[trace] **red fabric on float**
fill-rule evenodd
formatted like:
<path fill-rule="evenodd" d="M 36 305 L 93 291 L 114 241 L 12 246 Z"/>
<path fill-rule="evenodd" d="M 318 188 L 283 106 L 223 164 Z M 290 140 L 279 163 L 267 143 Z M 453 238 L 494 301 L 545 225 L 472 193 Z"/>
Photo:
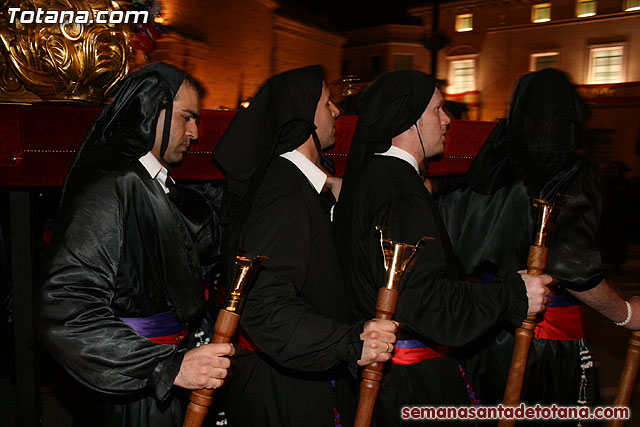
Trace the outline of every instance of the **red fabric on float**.
<path fill-rule="evenodd" d="M 19 105 L 0 105 L 0 186 L 61 186 L 73 156 L 101 108 L 51 104 Z M 175 169 L 173 176 L 178 179 L 195 180 L 221 180 L 225 175 L 212 163 L 211 154 L 235 114 L 233 111 L 219 111 L 203 110 L 201 114 L 198 143 L 192 146 L 182 166 Z M 444 159 L 430 162 L 429 175 L 461 174 L 467 170 L 472 160 L 495 125 L 493 122 L 453 121 L 446 138 Z M 336 175 L 343 176 L 350 144 L 357 121 L 357 115 L 343 115 L 336 122 L 336 145 L 327 153 L 336 162 Z"/>

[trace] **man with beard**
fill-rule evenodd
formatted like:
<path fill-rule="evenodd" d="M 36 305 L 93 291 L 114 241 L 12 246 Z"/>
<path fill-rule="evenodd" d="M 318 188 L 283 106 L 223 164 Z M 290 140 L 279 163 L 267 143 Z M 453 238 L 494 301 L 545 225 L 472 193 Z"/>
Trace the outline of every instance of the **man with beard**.
<path fill-rule="evenodd" d="M 444 99 L 433 78 L 416 71 L 397 71 L 383 75 L 364 91 L 360 100 L 360 115 L 352 143 L 341 195 L 336 214 L 337 236 L 347 274 L 352 314 L 357 320 L 369 318 L 375 310 L 377 291 L 385 276 L 377 226 L 386 226 L 393 241 L 413 244 L 423 236 L 433 237 L 418 252 L 400 287 L 396 318 L 401 326 L 390 370 L 385 374 L 374 417 L 378 426 L 404 425 L 400 415 L 402 406 L 429 405 L 469 405 L 470 401 L 458 362 L 449 356 L 453 350 L 448 346 L 463 347 L 503 320 L 519 325 L 527 314 L 534 314 L 543 309 L 551 277 L 545 275 L 536 277 L 511 271 L 501 279 L 481 289 L 470 283 L 458 281 L 454 256 L 448 236 L 430 193 L 426 189 L 420 174 L 426 167 L 426 160 L 443 152 L 446 131 L 450 120 L 443 109 Z"/>
<path fill-rule="evenodd" d="M 330 207 L 321 196 L 328 175 L 318 167 L 322 150 L 334 143 L 334 122 L 339 112 L 331 100 L 319 66 L 311 66 L 279 74 L 269 79 L 253 98 L 250 107 L 237 113 L 214 153 L 214 158 L 228 175 L 222 216 L 229 221 L 225 246 L 229 259 L 241 248 L 251 255 L 268 256 L 244 306 L 241 325 L 245 332 L 240 338 L 235 375 L 227 390 L 227 407 L 232 426 L 334 426 L 336 408 L 346 417 L 341 397 L 343 380 L 348 367 L 354 372 L 359 365 L 388 360 L 395 340 L 395 324 L 390 321 L 373 321 L 349 325 L 347 301 L 331 232 Z"/>
<path fill-rule="evenodd" d="M 168 174 L 171 168 L 180 164 L 190 145 L 198 136 L 197 121 L 200 110 L 200 86 L 187 74 L 171 66 L 159 63 L 148 65 L 127 77 L 121 84 L 112 102 L 99 114 L 78 152 L 65 181 L 60 214 L 42 271 L 43 281 L 39 301 L 38 334 L 52 354 L 86 389 L 83 411 L 74 422 L 78 425 L 137 426 L 181 426 L 185 408 L 176 388 L 195 389 L 220 387 L 230 363 L 228 357 L 235 350 L 228 344 L 206 345 L 187 351 L 184 342 L 189 329 L 199 326 L 206 309 L 199 259 L 211 259 L 219 249 L 211 209 L 192 192 L 176 190 Z"/>

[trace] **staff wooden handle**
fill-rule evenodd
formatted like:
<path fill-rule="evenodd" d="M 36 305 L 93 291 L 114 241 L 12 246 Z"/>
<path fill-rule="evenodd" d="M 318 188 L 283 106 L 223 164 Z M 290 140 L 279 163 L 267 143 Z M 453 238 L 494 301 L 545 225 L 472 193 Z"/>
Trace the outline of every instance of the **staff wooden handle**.
<path fill-rule="evenodd" d="M 190 396 L 190 402 L 188 406 L 183 424 L 183 427 L 200 427 L 204 421 L 208 412 L 208 408 L 212 404 L 214 389 L 200 389 L 192 392 Z M 238 314 L 221 309 L 215 323 L 212 343 L 228 343 L 235 334 L 240 317 Z"/>
<path fill-rule="evenodd" d="M 358 405 L 354 427 L 367 427 L 371 425 L 374 408 L 377 397 L 383 377 L 384 363 L 376 362 L 369 365 L 363 370 Z M 391 320 L 395 314 L 398 297 L 398 290 L 383 287 L 379 289 L 376 307 L 376 319 Z"/>
<path fill-rule="evenodd" d="M 266 257 L 258 255 L 251 259 L 242 254 L 235 257 L 235 276 L 231 285 L 225 308 L 220 310 L 214 326 L 213 343 L 228 343 L 235 334 L 239 321 L 245 298 L 262 262 Z M 182 427 L 200 427 L 204 421 L 212 401 L 213 389 L 201 389 L 191 393 L 190 400 Z"/>
<path fill-rule="evenodd" d="M 632 395 L 638 372 L 640 360 L 640 331 L 633 331 L 629 340 L 626 357 L 618 388 L 618 392 L 614 401 L 613 406 L 620 407 L 628 406 Z M 622 427 L 627 420 L 620 419 L 610 420 L 608 427 Z"/>
<path fill-rule="evenodd" d="M 515 337 L 514 348 L 503 399 L 503 406 L 514 407 L 518 405 L 520 401 L 526 367 L 530 345 L 533 337 L 533 332 L 536 325 L 536 316 L 534 315 L 526 318 L 520 327 L 516 330 Z M 529 251 L 527 265 L 527 273 L 531 275 L 541 275 L 544 271 L 546 264 L 548 247 L 531 245 Z M 510 427 L 515 425 L 515 420 L 501 419 L 498 424 L 499 427 Z"/>

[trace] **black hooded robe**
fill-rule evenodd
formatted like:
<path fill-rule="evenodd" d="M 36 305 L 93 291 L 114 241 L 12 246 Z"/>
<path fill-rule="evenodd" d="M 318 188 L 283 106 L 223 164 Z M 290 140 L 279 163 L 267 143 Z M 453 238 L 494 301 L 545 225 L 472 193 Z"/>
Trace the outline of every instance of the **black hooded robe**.
<path fill-rule="evenodd" d="M 158 344 L 138 334 L 119 318 L 141 318 L 164 312 L 173 312 L 177 320 L 186 327 L 198 326 L 204 307 L 204 295 L 195 239 L 212 239 L 212 213 L 203 201 L 186 193 L 177 203 L 188 211 L 189 218 L 182 213 L 138 160 L 152 145 L 158 111 L 172 101 L 182 77 L 172 86 L 166 83 L 163 64 L 159 73 L 153 66 L 134 73 L 123 82 L 112 104 L 103 110 L 81 147 L 66 181 L 60 215 L 42 269 L 42 283 L 38 303 L 37 329 L 41 340 L 53 355 L 83 387 L 75 425 L 135 426 L 180 426 L 184 415 L 179 390 L 173 390 L 172 386 L 186 350 L 176 345 Z M 131 120 L 136 126 L 123 126 L 125 120 Z"/>
<path fill-rule="evenodd" d="M 357 360 L 362 327 L 349 327 L 347 301 L 332 238 L 328 214 L 322 207 L 320 196 L 294 164 L 283 158 L 275 158 L 267 170 L 246 223 L 242 244 L 248 253 L 265 255 L 269 258 L 251 290 L 243 311 L 241 324 L 255 343 L 254 351 L 238 351 L 236 355 L 236 371 L 226 389 L 230 423 L 235 426 L 332 426 L 334 422 L 334 408 L 339 397 L 335 396 L 332 381 L 344 376 L 346 371 L 341 365 Z"/>
<path fill-rule="evenodd" d="M 396 158 L 377 156 L 366 167 L 354 202 L 353 219 L 353 239 L 349 288 L 352 311 L 356 319 L 365 319 L 374 315 L 378 289 L 383 282 L 384 272 L 377 225 L 389 227 L 393 241 L 415 243 L 422 235 L 435 238 L 418 251 L 415 260 L 403 279 L 395 319 L 403 325 L 398 340 L 417 339 L 433 348 L 439 345 L 464 346 L 504 319 L 516 323 L 523 320 L 527 302 L 521 279 L 513 272 L 507 275 L 503 282 L 498 282 L 481 289 L 470 283 L 457 281 L 457 268 L 447 233 L 433 200 L 417 173 L 409 163 Z M 400 407 L 410 405 L 470 405 L 470 399 L 456 359 L 444 356 L 408 365 L 393 364 L 385 375 L 376 410 L 376 421 L 379 426 L 403 425 L 407 421 L 400 420 Z"/>
<path fill-rule="evenodd" d="M 580 303 L 564 290 L 569 289 L 579 292 L 590 289 L 599 284 L 603 278 L 596 238 L 601 206 L 600 186 L 596 168 L 572 153 L 580 143 L 580 126 L 588 114 L 585 107 L 567 76 L 559 70 L 546 69 L 524 75 L 517 82 L 507 119 L 500 122 L 487 140 L 467 173 L 463 188 L 441 196 L 438 201 L 463 273 L 479 277 L 500 274 L 508 270 L 526 268 L 528 250 L 533 237 L 532 197 L 553 201 L 558 193 L 572 197 L 560 199 L 563 204 L 551 234 L 546 272 L 558 280 L 558 285 L 550 300 L 542 322 L 535 330 L 522 395 L 524 401 L 530 403 L 575 405 L 598 402 L 599 397 L 591 357 L 583 339 Z M 475 344 L 468 363 L 469 378 L 482 402 L 488 404 L 502 402 L 514 340 L 512 325 L 503 325 Z M 552 317 L 552 312 L 566 314 Z"/>
<path fill-rule="evenodd" d="M 510 270 L 526 268 L 528 250 L 533 237 L 533 231 L 530 199 L 521 180 L 490 195 L 479 194 L 468 188 L 456 191 L 439 198 L 438 202 L 453 243 L 454 249 L 465 274 L 478 276 L 500 274 Z M 597 172 L 592 165 L 579 161 L 572 168 L 566 182 L 558 182 L 557 191 L 573 197 L 560 212 L 550 246 L 546 272 L 560 280 L 562 287 L 577 291 L 586 290 L 598 284 L 602 278 L 599 268 L 599 253 L 595 244 L 600 200 Z M 588 351 L 582 339 L 557 339 L 539 338 L 534 334 L 522 396 L 526 403 L 573 405 L 598 402 L 598 392 Z M 475 345 L 467 363 L 469 379 L 480 400 L 486 405 L 499 404 L 502 400 L 514 343 L 514 325 L 504 325 L 501 331 L 494 331 Z M 561 298 L 551 296 L 549 308 L 578 303 L 573 297 L 558 288 Z M 581 313 L 573 321 L 577 323 L 566 327 L 582 329 Z M 560 327 L 565 325 L 552 322 Z"/>
<path fill-rule="evenodd" d="M 241 319 L 244 336 L 252 345 L 244 345 L 242 340 L 237 344 L 236 370 L 225 392 L 230 424 L 237 426 L 333 426 L 336 408 L 348 420 L 347 405 L 351 403 L 342 379 L 350 367 L 353 374 L 362 351 L 362 322 L 351 327 L 348 316 L 348 305 L 327 211 L 321 197 L 296 165 L 279 155 L 297 149 L 315 133 L 314 115 L 324 81 L 320 67 L 311 66 L 282 73 L 267 80 L 254 97 L 249 108 L 238 112 L 213 154 L 227 174 L 226 198 L 223 204 L 223 217 L 228 224 L 225 249 L 230 260 L 239 249 L 252 256 L 260 254 L 268 257 L 248 295 Z"/>
<path fill-rule="evenodd" d="M 410 342 L 417 341 L 434 349 L 444 346 L 465 346 L 504 320 L 520 325 L 527 312 L 526 291 L 521 278 L 514 271 L 483 289 L 457 279 L 457 268 L 448 235 L 432 197 L 414 167 L 404 159 L 375 155 L 389 149 L 393 138 L 413 126 L 424 111 L 435 91 L 435 80 L 417 71 L 398 71 L 383 75 L 364 92 L 360 101 L 360 117 L 354 138 L 336 215 L 337 229 L 336 235 L 348 274 L 348 287 L 352 314 L 358 321 L 374 316 L 378 290 L 385 276 L 379 235 L 375 226 L 387 227 L 393 241 L 414 244 L 423 236 L 433 237 L 416 254 L 400 285 L 398 305 L 394 319 L 402 323 L 398 340 Z M 472 402 L 457 361 L 446 355 L 403 364 L 395 360 L 403 351 L 397 342 L 394 361 L 385 375 L 376 407 L 375 423 L 380 426 L 404 425 L 406 421 L 401 418 L 401 408 L 405 406 L 444 405 L 468 405 Z"/>

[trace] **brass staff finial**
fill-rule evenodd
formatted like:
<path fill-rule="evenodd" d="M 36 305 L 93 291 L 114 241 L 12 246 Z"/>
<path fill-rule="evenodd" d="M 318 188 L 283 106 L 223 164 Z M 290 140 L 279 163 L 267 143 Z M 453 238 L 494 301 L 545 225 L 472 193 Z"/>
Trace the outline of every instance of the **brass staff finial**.
<path fill-rule="evenodd" d="M 268 257 L 257 255 L 252 259 L 243 254 L 236 256 L 235 266 L 236 274 L 229 293 L 225 310 L 231 312 L 240 312 L 246 295 L 248 291 L 247 287 L 253 283 L 253 278 L 259 270 L 260 263 Z"/>
<path fill-rule="evenodd" d="M 385 287 L 398 290 L 400 280 L 406 268 L 418 249 L 425 245 L 427 240 L 434 240 L 434 238 L 423 236 L 413 245 L 405 243 L 395 242 L 391 239 L 387 228 L 382 226 L 375 226 L 380 233 L 380 240 L 386 274 Z"/>
<path fill-rule="evenodd" d="M 572 196 L 559 193 L 554 196 L 552 204 L 542 199 L 534 199 L 532 204 L 533 210 L 535 235 L 533 245 L 548 247 L 548 238 L 551 227 L 555 222 L 560 209 L 564 206 L 566 200 L 572 198 Z"/>

